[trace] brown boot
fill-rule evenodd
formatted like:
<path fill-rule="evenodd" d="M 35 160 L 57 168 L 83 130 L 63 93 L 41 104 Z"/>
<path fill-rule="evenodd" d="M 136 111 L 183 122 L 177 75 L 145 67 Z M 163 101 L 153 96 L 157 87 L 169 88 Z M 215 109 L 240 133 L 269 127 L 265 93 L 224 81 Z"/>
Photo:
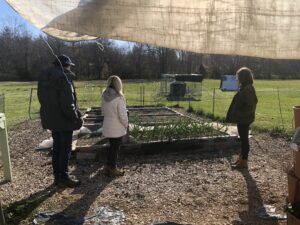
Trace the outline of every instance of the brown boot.
<path fill-rule="evenodd" d="M 231 164 L 232 166 L 236 166 L 242 159 L 241 155 L 238 155 L 237 159 L 233 162 Z"/>
<path fill-rule="evenodd" d="M 103 171 L 105 176 L 109 176 L 108 175 L 110 171 L 110 168 L 108 166 L 104 166 L 104 167 Z"/>
<path fill-rule="evenodd" d="M 111 169 L 110 174 L 110 176 L 115 177 L 119 176 L 123 176 L 124 175 L 124 171 L 120 170 L 116 168 L 112 168 L 114 169 Z"/>
<path fill-rule="evenodd" d="M 124 171 L 122 171 L 116 168 L 105 167 L 104 170 L 104 172 L 105 176 L 110 177 L 115 177 L 122 176 L 124 175 Z"/>
<path fill-rule="evenodd" d="M 232 166 L 233 169 L 248 169 L 248 160 L 242 160 L 244 159 L 240 160 L 237 164 Z"/>

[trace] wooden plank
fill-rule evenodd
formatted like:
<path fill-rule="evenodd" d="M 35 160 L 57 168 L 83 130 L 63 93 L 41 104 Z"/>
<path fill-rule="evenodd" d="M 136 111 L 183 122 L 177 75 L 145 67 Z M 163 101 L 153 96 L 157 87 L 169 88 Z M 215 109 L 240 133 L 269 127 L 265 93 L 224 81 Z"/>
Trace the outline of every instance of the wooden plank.
<path fill-rule="evenodd" d="M 101 156 L 106 155 L 109 146 L 107 145 L 94 145 L 90 146 L 77 146 L 76 151 L 76 159 L 79 160 L 95 160 Z"/>
<path fill-rule="evenodd" d="M 190 139 L 179 140 L 169 141 L 154 141 L 146 143 L 136 143 L 122 144 L 121 148 L 119 153 L 123 155 L 134 154 L 156 154 L 164 152 L 181 152 L 192 151 L 209 152 L 213 152 L 221 150 L 236 149 L 241 145 L 237 136 L 223 136 L 221 137 L 210 137 Z M 95 160 L 101 158 L 106 158 L 109 145 L 105 143 L 105 145 L 79 146 L 76 149 L 76 158 L 79 160 L 87 159 L 88 160 Z"/>
<path fill-rule="evenodd" d="M 5 225 L 6 224 L 5 221 L 4 213 L 1 201 L 0 199 L 0 225 Z"/>
<path fill-rule="evenodd" d="M 178 116 L 176 117 L 180 116 L 181 116 L 181 115 L 173 113 L 174 114 L 167 113 L 169 114 L 138 114 L 134 116 L 141 117 L 145 117 L 143 116 L 147 117 L 145 116 L 154 117 L 157 116 L 155 117 L 168 116 Z"/>
<path fill-rule="evenodd" d="M 1 157 L 3 165 L 4 171 L 4 177 L 6 181 L 11 181 L 12 179 L 12 174 L 10 156 L 8 143 L 7 136 L 8 138 L 7 132 L 5 115 L 2 113 L 0 113 L 0 145 Z"/>

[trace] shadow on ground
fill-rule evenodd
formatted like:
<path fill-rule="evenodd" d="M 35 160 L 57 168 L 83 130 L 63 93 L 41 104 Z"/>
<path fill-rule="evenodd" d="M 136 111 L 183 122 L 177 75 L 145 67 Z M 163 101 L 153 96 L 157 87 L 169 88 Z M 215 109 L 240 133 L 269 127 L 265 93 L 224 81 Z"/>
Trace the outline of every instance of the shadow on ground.
<path fill-rule="evenodd" d="M 20 224 L 20 222 L 28 218 L 31 218 L 40 205 L 54 194 L 57 190 L 52 184 L 45 189 L 38 192 L 25 199 L 23 199 L 19 201 L 14 202 L 4 208 L 4 212 L 5 216 L 6 224 L 11 225 L 16 225 Z"/>
<path fill-rule="evenodd" d="M 252 224 L 261 225 L 279 225 L 280 223 L 276 220 L 264 220 L 259 218 L 257 214 L 257 209 L 263 207 L 264 203 L 256 182 L 251 175 L 248 170 L 244 169 L 238 171 L 242 174 L 247 186 L 248 200 L 248 210 L 246 211 L 239 212 L 240 221 L 233 221 L 232 224 L 235 225 L 254 225 Z M 255 221 L 255 223 L 252 222 Z"/>
<path fill-rule="evenodd" d="M 84 224 L 85 220 L 84 218 L 87 216 L 88 211 L 95 200 L 113 179 L 114 178 L 108 178 L 104 176 L 103 171 L 99 169 L 91 178 L 90 174 L 85 174 L 84 176 L 78 177 L 82 180 L 84 187 L 75 188 L 71 194 L 82 194 L 80 198 L 76 200 L 66 207 L 63 211 L 59 212 L 60 214 L 65 215 L 72 217 L 75 222 L 76 220 L 76 225 Z M 53 223 L 55 222 L 50 220 L 44 224 L 47 225 L 55 225 L 53 224 L 61 225 L 61 223 Z M 72 225 L 68 223 L 64 223 L 67 225 Z M 78 173 L 74 170 L 74 174 Z"/>

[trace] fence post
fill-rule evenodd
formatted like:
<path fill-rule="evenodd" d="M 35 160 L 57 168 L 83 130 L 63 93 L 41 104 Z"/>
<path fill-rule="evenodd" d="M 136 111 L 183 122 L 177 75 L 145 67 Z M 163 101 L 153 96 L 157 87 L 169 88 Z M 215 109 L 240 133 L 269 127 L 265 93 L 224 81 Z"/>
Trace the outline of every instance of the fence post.
<path fill-rule="evenodd" d="M 10 159 L 9 148 L 7 138 L 7 132 L 5 115 L 4 113 L 0 113 L 0 143 L 1 157 L 4 169 L 4 177 L 6 181 L 11 181 L 12 179 L 11 166 Z"/>
<path fill-rule="evenodd" d="M 213 104 L 212 111 L 212 115 L 214 118 L 215 104 L 215 88 L 213 88 Z"/>
<path fill-rule="evenodd" d="M 4 94 L 0 94 L 0 113 L 5 113 L 4 108 Z"/>
<path fill-rule="evenodd" d="M 279 88 L 277 87 L 278 100 L 280 113 L 281 117 L 282 126 L 283 130 L 285 129 L 284 126 L 283 116 L 282 115 L 281 104 L 279 92 Z"/>
<path fill-rule="evenodd" d="M 32 98 L 33 88 L 31 88 L 29 101 L 29 105 L 28 112 L 29 118 L 31 121 L 31 108 Z"/>
<path fill-rule="evenodd" d="M 140 95 L 140 105 L 142 105 L 142 86 L 140 86 L 140 93 L 139 91 Z"/>
<path fill-rule="evenodd" d="M 188 99 L 189 105 L 188 110 L 191 110 L 191 94 L 189 88 L 190 87 L 186 88 L 189 90 L 187 90 L 188 94 Z"/>
<path fill-rule="evenodd" d="M 202 98 L 202 81 L 200 84 L 200 102 Z"/>
<path fill-rule="evenodd" d="M 2 96 L 3 98 L 3 113 L 5 113 L 5 96 L 4 92 Z"/>
<path fill-rule="evenodd" d="M 0 201 L 0 225 L 5 225 L 6 223 L 5 224 L 5 219 L 3 210 L 1 200 Z"/>
<path fill-rule="evenodd" d="M 145 86 L 143 84 L 143 107 L 145 104 Z"/>

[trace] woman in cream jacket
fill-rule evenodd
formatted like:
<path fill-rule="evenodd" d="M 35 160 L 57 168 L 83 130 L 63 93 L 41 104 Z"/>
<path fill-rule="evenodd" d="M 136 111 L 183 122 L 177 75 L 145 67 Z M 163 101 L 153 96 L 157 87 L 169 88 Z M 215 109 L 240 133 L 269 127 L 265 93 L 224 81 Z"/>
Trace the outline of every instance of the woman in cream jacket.
<path fill-rule="evenodd" d="M 106 176 L 121 176 L 125 173 L 117 169 L 117 164 L 118 152 L 120 148 L 122 142 L 122 138 L 127 132 L 128 122 L 128 118 L 125 98 L 123 92 L 123 87 L 121 79 L 117 76 L 113 75 L 108 78 L 107 82 L 107 86 L 105 90 L 102 95 L 101 107 L 102 113 L 104 117 L 103 126 L 103 135 L 109 139 L 110 144 L 107 161 L 104 171 Z"/>

